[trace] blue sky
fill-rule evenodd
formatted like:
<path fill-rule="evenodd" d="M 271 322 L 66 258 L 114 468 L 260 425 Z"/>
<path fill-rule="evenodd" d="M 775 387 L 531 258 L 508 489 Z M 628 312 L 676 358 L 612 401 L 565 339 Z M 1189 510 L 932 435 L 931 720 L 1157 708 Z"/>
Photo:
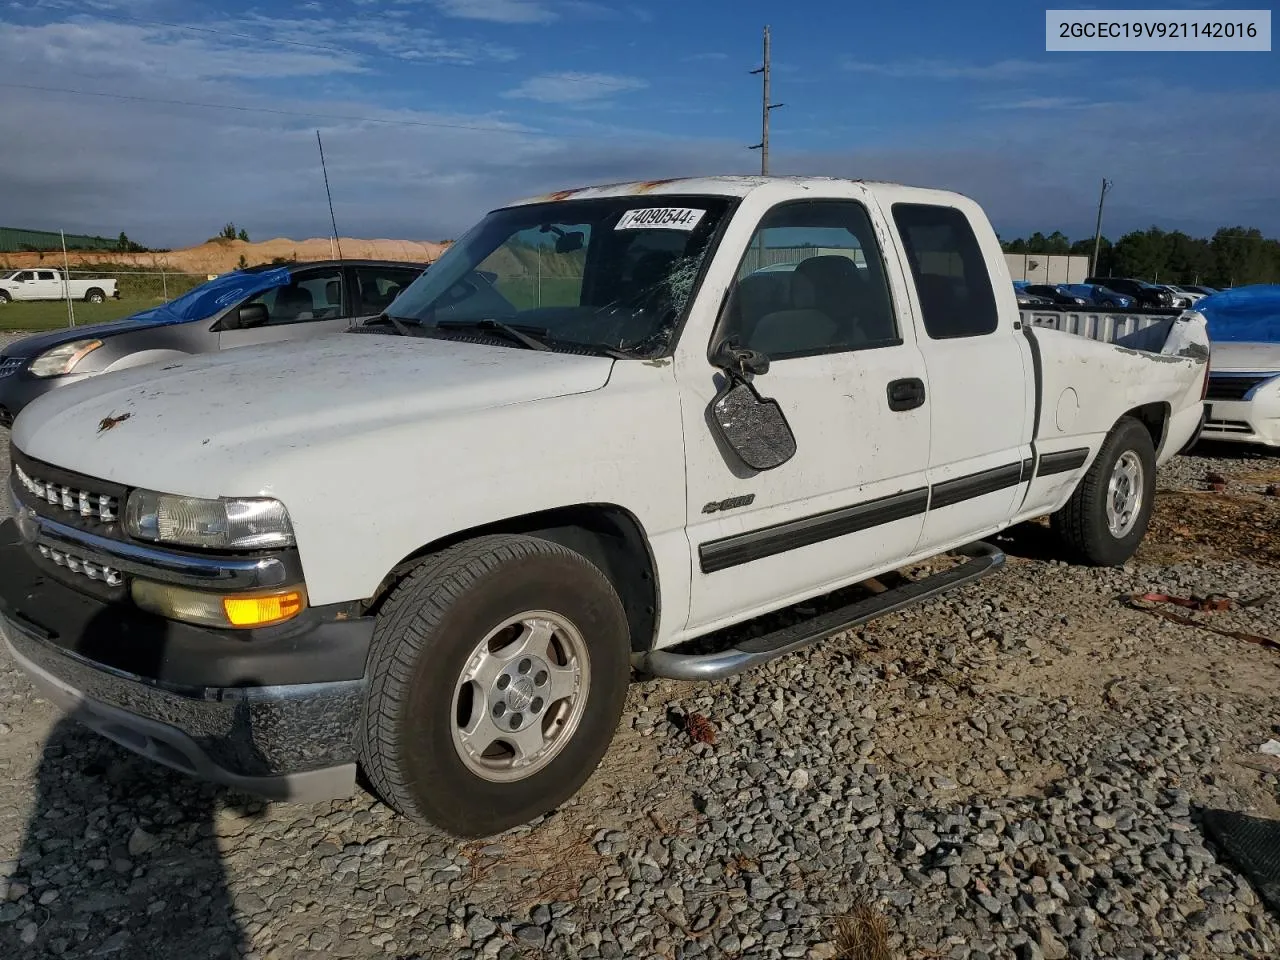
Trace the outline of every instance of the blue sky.
<path fill-rule="evenodd" d="M 1091 235 L 1099 179 L 1110 177 L 1106 233 L 1157 224 L 1203 234 L 1220 225 L 1250 224 L 1280 235 L 1280 64 L 1275 53 L 1045 53 L 1043 7 L 1022 2 L 881 4 L 744 0 L 270 0 L 39 0 L 0 8 L 0 169 L 6 196 L 0 218 L 5 224 L 110 233 L 123 229 L 146 244 L 199 242 L 231 218 L 257 238 L 320 236 L 328 231 L 313 130 L 323 131 L 340 232 L 348 235 L 434 239 L 456 235 L 485 210 L 526 193 L 602 180 L 758 170 L 759 85 L 747 72 L 759 64 L 762 25 L 773 27 L 774 75 L 773 172 L 877 177 L 963 190 L 985 205 L 1003 236 L 1061 228 L 1073 237 Z"/>

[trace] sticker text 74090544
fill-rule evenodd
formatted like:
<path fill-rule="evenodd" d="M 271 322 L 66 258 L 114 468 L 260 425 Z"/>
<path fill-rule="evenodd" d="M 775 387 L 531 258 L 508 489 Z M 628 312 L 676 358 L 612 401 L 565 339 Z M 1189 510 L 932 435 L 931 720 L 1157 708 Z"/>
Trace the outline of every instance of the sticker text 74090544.
<path fill-rule="evenodd" d="M 616 226 L 616 230 L 631 229 L 666 229 L 692 231 L 696 226 L 704 214 L 705 210 L 686 208 L 651 207 L 631 210 L 623 214 Z"/>

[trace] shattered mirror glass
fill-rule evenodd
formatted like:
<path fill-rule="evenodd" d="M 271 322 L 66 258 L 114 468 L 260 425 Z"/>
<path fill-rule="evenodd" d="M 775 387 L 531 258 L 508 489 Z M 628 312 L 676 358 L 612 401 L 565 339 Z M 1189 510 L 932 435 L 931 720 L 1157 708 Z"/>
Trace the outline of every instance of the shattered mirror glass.
<path fill-rule="evenodd" d="M 776 468 L 789 460 L 796 451 L 796 441 L 785 415 L 776 400 L 762 398 L 748 382 L 738 380 L 733 382 L 715 398 L 712 404 L 712 418 L 722 437 L 748 467 L 762 471 Z"/>

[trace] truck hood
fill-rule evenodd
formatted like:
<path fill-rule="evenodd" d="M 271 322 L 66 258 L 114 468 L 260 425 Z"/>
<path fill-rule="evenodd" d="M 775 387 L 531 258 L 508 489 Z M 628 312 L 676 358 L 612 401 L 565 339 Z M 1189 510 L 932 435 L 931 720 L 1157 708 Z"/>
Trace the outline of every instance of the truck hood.
<path fill-rule="evenodd" d="M 1211 348 L 1211 370 L 1226 372 L 1233 371 L 1267 373 L 1280 371 L 1280 343 L 1256 342 L 1214 342 Z"/>
<path fill-rule="evenodd" d="M 199 496 L 250 495 L 270 489 L 270 462 L 275 455 L 325 445 L 340 450 L 343 437 L 391 430 L 409 423 L 419 438 L 434 419 L 455 417 L 487 409 L 598 390 L 609 380 L 612 359 L 427 338 L 339 333 L 308 340 L 234 349 L 164 365 L 154 364 L 95 377 L 46 393 L 22 410 L 13 427 L 13 444 L 32 458 L 84 474 L 124 484 Z M 231 489 L 249 481 L 255 489 Z"/>

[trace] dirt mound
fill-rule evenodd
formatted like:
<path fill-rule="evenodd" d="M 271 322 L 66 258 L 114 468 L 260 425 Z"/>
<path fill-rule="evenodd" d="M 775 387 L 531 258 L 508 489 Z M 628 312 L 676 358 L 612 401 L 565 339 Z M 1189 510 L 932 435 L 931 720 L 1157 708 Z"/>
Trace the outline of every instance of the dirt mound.
<path fill-rule="evenodd" d="M 222 273 L 236 268 L 242 255 L 248 266 L 268 263 L 277 258 L 300 261 L 330 259 L 335 256 L 335 247 L 329 238 L 313 238 L 299 241 L 286 238 L 278 238 L 260 242 L 219 239 L 188 248 L 158 253 L 123 253 L 108 251 L 72 251 L 69 256 L 72 268 L 106 263 L 187 273 Z M 446 249 L 447 243 L 384 239 L 341 238 L 338 243 L 344 258 L 388 259 L 415 262 L 433 262 Z M 13 253 L 0 256 L 5 265 L 15 268 L 62 263 L 61 253 Z"/>

